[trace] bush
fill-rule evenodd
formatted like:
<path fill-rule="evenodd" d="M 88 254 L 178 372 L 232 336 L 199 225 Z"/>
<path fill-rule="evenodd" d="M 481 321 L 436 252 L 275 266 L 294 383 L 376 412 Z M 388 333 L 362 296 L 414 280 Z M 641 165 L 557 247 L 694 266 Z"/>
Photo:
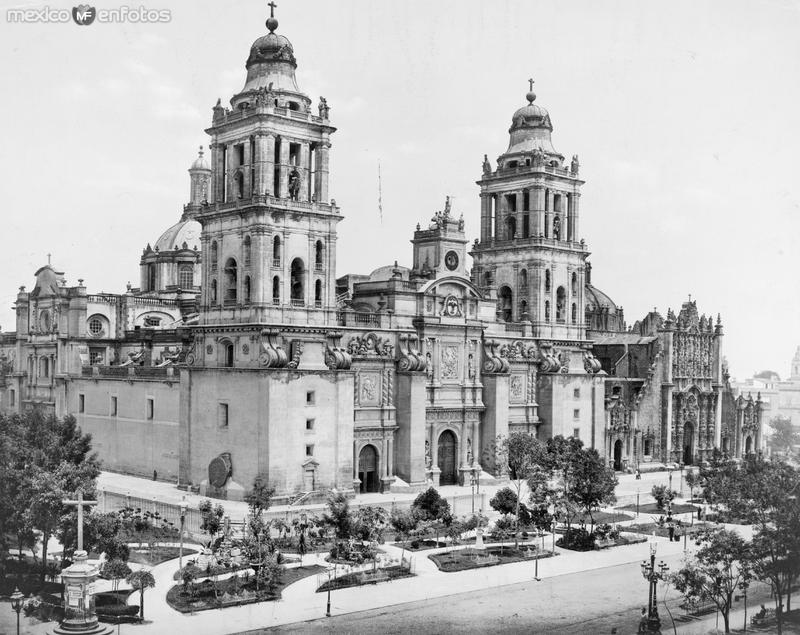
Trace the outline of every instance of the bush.
<path fill-rule="evenodd" d="M 672 502 L 676 495 L 675 491 L 670 489 L 664 485 L 652 485 L 651 493 L 659 510 L 664 510 L 668 503 Z"/>
<path fill-rule="evenodd" d="M 442 520 L 447 526 L 452 522 L 452 516 L 449 505 L 446 500 L 441 497 L 435 488 L 431 487 L 427 490 L 419 494 L 412 504 L 412 509 L 418 512 L 421 518 L 425 520 Z"/>
<path fill-rule="evenodd" d="M 577 551 L 587 551 L 595 549 L 595 538 L 594 534 L 590 534 L 585 528 L 569 528 L 562 537 L 557 540 L 556 544 L 561 547 Z"/>
<path fill-rule="evenodd" d="M 420 541 L 415 539 L 411 541 L 410 545 L 412 549 L 418 549 L 420 546 Z"/>
<path fill-rule="evenodd" d="M 117 605 L 111 605 L 96 607 L 96 612 L 98 616 L 136 616 L 139 612 L 139 605 L 115 604 Z"/>

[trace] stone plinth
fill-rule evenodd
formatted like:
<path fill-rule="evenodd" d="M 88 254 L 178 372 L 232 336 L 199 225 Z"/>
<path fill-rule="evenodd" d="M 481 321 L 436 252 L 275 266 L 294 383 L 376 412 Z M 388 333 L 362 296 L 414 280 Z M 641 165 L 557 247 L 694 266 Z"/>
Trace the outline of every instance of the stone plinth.
<path fill-rule="evenodd" d="M 74 563 L 62 572 L 61 576 L 65 586 L 64 595 L 64 604 L 65 616 L 61 623 L 52 631 L 52 635 L 111 635 L 112 631 L 109 627 L 100 624 L 95 613 L 93 591 L 92 587 L 99 574 L 97 567 L 86 562 L 88 557 L 85 551 L 79 550 L 74 553 Z"/>

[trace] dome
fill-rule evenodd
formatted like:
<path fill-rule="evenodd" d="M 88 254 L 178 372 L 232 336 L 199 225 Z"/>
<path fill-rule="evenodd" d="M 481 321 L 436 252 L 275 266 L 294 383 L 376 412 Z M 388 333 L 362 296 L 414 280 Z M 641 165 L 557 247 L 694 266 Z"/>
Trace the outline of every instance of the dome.
<path fill-rule="evenodd" d="M 258 38 L 251 47 L 249 56 L 245 66 L 249 69 L 253 64 L 269 62 L 286 62 L 296 67 L 296 59 L 294 55 L 292 44 L 285 36 L 271 32 Z"/>
<path fill-rule="evenodd" d="M 519 154 L 527 155 L 537 153 L 545 155 L 548 163 L 551 159 L 557 158 L 559 162 L 563 160 L 563 156 L 558 153 L 552 144 L 551 135 L 553 128 L 548 111 L 544 108 L 534 103 L 536 96 L 533 92 L 529 92 L 526 96 L 528 104 L 516 110 L 512 117 L 512 123 L 509 131 L 510 137 L 509 146 L 505 153 L 506 155 Z"/>
<path fill-rule="evenodd" d="M 616 303 L 606 294 L 597 288 L 590 284 L 585 284 L 585 304 L 586 310 L 594 310 L 598 308 L 607 308 L 611 313 L 616 314 L 618 309 Z"/>
<path fill-rule="evenodd" d="M 518 109 L 514 114 L 512 118 L 512 124 L 522 117 L 526 119 L 533 119 L 537 118 L 540 119 L 549 118 L 549 114 L 546 109 L 530 102 L 529 104 Z"/>
<path fill-rule="evenodd" d="M 175 249 L 175 247 L 182 248 L 184 242 L 189 249 L 200 249 L 201 224 L 194 220 L 184 220 L 167 229 L 159 238 L 153 247 L 161 252 Z"/>
<path fill-rule="evenodd" d="M 198 156 L 193 163 L 190 169 L 193 170 L 206 170 L 210 171 L 211 169 L 209 162 L 205 159 L 204 154 L 203 148 L 204 147 L 200 146 Z"/>

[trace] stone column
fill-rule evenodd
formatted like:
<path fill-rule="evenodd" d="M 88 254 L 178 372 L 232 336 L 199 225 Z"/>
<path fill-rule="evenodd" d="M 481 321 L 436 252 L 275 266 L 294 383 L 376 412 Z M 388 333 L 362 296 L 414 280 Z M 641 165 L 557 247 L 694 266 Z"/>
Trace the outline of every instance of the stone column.
<path fill-rule="evenodd" d="M 310 150 L 308 142 L 303 142 L 300 148 L 299 167 L 298 171 L 300 172 L 300 189 L 297 200 L 305 202 L 310 201 L 310 196 L 309 192 L 310 186 L 310 157 L 309 152 Z"/>
<path fill-rule="evenodd" d="M 472 433 L 473 455 L 473 463 L 479 466 L 480 462 L 480 447 L 481 449 L 480 440 L 480 420 L 475 420 L 472 424 Z"/>
<path fill-rule="evenodd" d="M 491 237 L 491 195 L 487 193 L 481 193 L 481 242 L 487 242 Z"/>
<path fill-rule="evenodd" d="M 555 212 L 554 207 L 554 193 L 552 190 L 548 190 L 546 194 L 547 198 L 545 217 L 545 235 L 549 238 L 553 238 L 553 217 Z"/>
<path fill-rule="evenodd" d="M 424 372 L 396 372 L 396 423 L 395 440 L 397 448 L 396 471 L 401 478 L 410 484 L 424 484 L 426 480 L 425 451 L 425 442 L 427 435 L 425 407 L 426 401 L 426 377 Z M 436 465 L 436 447 L 433 442 L 429 442 L 434 468 Z"/>
<path fill-rule="evenodd" d="M 262 191 L 267 195 L 272 196 L 276 195 L 274 184 L 275 156 L 275 135 L 271 134 L 267 134 L 263 136 L 263 166 L 264 179 L 262 183 Z"/>
<path fill-rule="evenodd" d="M 572 236 L 572 240 L 578 242 L 580 241 L 579 225 L 579 211 L 580 193 L 573 193 L 570 197 L 572 211 L 572 215 L 570 225 Z"/>
<path fill-rule="evenodd" d="M 544 223 L 545 191 L 542 185 L 534 185 L 530 191 L 530 208 L 532 211 L 532 227 L 531 231 L 533 236 L 537 237 L 544 232 Z"/>
<path fill-rule="evenodd" d="M 326 141 L 319 143 L 315 151 L 316 153 L 315 185 L 316 201 L 327 204 L 329 201 L 328 180 L 329 168 L 329 149 L 331 144 Z"/>
<path fill-rule="evenodd" d="M 495 441 L 498 435 L 508 436 L 508 420 L 509 374 L 484 374 L 482 378 L 484 389 L 484 398 L 485 410 L 483 414 L 483 423 L 480 427 L 481 437 L 479 447 L 491 447 L 491 443 Z M 497 478 L 501 478 L 504 474 L 501 474 L 502 467 L 495 464 L 493 456 L 487 462 L 486 468 Z"/>
<path fill-rule="evenodd" d="M 224 144 L 215 143 L 211 145 L 212 155 L 212 163 L 214 171 L 212 188 L 212 192 L 208 202 L 224 202 L 225 198 L 225 158 L 226 148 Z"/>
<path fill-rule="evenodd" d="M 242 198 L 250 198 L 255 192 L 255 190 L 252 176 L 254 171 L 251 168 L 255 162 L 255 158 L 252 154 L 252 145 L 249 141 L 244 144 L 244 162 L 240 169 L 242 170 L 243 176 Z"/>
<path fill-rule="evenodd" d="M 502 196 L 498 194 L 493 194 L 493 201 L 495 214 L 493 236 L 495 241 L 502 239 L 502 218 L 503 212 L 502 207 Z"/>
<path fill-rule="evenodd" d="M 288 198 L 288 179 L 290 167 L 289 164 L 289 140 L 285 138 L 280 138 L 280 164 L 279 168 L 280 172 L 278 197 L 283 198 Z"/>

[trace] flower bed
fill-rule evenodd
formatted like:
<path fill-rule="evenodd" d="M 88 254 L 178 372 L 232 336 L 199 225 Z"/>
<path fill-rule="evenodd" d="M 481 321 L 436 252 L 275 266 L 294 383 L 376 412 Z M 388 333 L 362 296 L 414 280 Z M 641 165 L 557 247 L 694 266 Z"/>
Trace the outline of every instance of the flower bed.
<path fill-rule="evenodd" d="M 666 525 L 661 526 L 653 521 L 648 523 L 639 523 L 630 525 L 625 527 L 625 531 L 634 533 L 651 535 L 655 532 L 656 536 L 661 537 L 669 537 L 669 531 Z M 675 536 L 682 537 L 686 532 L 690 535 L 715 527 L 714 523 L 695 522 L 693 525 L 683 522 L 680 526 L 676 524 L 675 531 Z"/>
<path fill-rule="evenodd" d="M 667 513 L 666 509 L 659 508 L 656 503 L 649 503 L 638 505 L 639 514 L 655 514 L 666 515 Z M 687 513 L 696 513 L 697 508 L 693 505 L 679 504 L 672 504 L 671 509 L 673 515 Z M 631 504 L 616 508 L 617 510 L 626 511 L 636 511 L 638 507 L 634 504 Z"/>
<path fill-rule="evenodd" d="M 303 578 L 325 571 L 325 568 L 318 565 L 313 565 L 286 569 L 282 572 L 280 582 L 273 594 L 264 589 L 262 585 L 257 591 L 255 578 L 249 575 L 245 578 L 233 577 L 217 582 L 217 589 L 215 597 L 213 582 L 209 580 L 193 585 L 193 592 L 185 593 L 183 585 L 175 585 L 167 592 L 167 603 L 174 609 L 183 613 L 223 608 L 279 599 L 282 591 L 285 587 Z"/>
<path fill-rule="evenodd" d="M 351 573 L 333 579 L 324 583 L 318 587 L 317 592 L 340 589 L 369 584 L 376 584 L 380 582 L 386 582 L 401 578 L 409 577 L 414 575 L 407 566 L 395 566 L 379 568 L 374 571 L 370 570 Z"/>
<path fill-rule="evenodd" d="M 505 547 L 496 546 L 482 549 L 467 548 L 429 555 L 428 558 L 434 562 L 439 570 L 443 572 L 453 572 L 499 565 L 551 557 L 555 555 L 552 551 L 542 551 L 536 548 L 518 549 L 509 546 Z"/>

